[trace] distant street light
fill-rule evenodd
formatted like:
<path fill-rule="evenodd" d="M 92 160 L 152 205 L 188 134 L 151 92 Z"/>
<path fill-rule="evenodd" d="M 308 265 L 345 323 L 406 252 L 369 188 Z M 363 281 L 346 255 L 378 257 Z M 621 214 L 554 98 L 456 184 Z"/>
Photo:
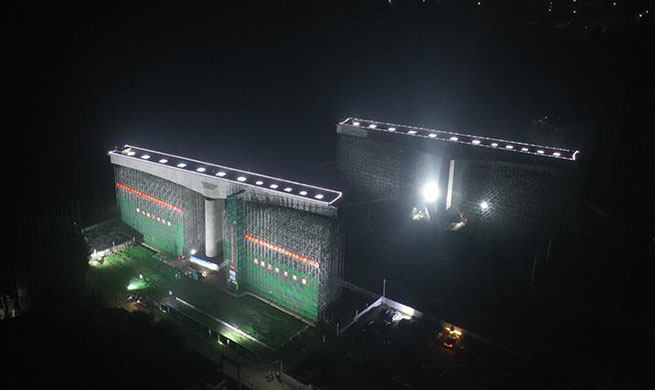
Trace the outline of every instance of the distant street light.
<path fill-rule="evenodd" d="M 488 202 L 484 201 L 483 200 L 480 204 L 480 206 L 481 210 L 485 211 L 486 210 L 490 207 L 489 206 Z"/>

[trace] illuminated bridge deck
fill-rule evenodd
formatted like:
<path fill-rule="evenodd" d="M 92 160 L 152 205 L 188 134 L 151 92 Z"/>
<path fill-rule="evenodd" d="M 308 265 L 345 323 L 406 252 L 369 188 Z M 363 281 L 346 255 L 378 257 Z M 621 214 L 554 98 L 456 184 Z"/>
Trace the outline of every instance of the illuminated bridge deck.
<path fill-rule="evenodd" d="M 202 180 L 222 185 L 228 184 L 231 188 L 251 189 L 287 198 L 294 198 L 303 202 L 311 203 L 323 206 L 331 206 L 343 196 L 341 192 L 288 180 L 196 160 L 129 145 L 125 145 L 122 149 L 109 151 L 112 162 L 120 165 L 133 166 L 141 169 L 150 166 L 150 170 L 165 171 L 171 170 L 190 175 L 199 175 Z M 131 164 L 124 159 L 132 160 Z"/>
<path fill-rule="evenodd" d="M 474 147 L 489 148 L 508 152 L 525 154 L 548 158 L 575 161 L 580 151 L 554 147 L 544 146 L 473 135 L 464 134 L 446 131 L 403 125 L 394 124 L 370 120 L 354 118 L 349 118 L 339 123 L 340 126 L 346 126 L 353 129 L 357 129 L 424 138 L 467 145 Z"/>

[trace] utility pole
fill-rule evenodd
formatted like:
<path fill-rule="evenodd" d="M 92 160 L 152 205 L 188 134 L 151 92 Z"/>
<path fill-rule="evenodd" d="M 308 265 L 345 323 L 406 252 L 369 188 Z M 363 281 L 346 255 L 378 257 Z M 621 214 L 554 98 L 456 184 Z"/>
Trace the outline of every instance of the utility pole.
<path fill-rule="evenodd" d="M 550 255 L 552 242 L 552 238 L 550 238 L 547 250 L 546 259 L 546 264 L 549 264 Z"/>
<path fill-rule="evenodd" d="M 367 203 L 367 227 L 371 226 L 370 225 L 371 209 L 371 202 L 370 199 Z"/>
<path fill-rule="evenodd" d="M 535 251 L 535 253 L 532 270 L 531 277 L 531 282 L 535 282 L 535 275 L 537 260 L 537 254 Z"/>

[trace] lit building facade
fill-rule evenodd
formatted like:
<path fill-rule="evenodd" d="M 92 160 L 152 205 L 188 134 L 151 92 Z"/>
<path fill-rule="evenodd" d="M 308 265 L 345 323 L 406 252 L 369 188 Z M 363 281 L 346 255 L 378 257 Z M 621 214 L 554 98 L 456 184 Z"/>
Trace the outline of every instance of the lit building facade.
<path fill-rule="evenodd" d="M 143 235 L 144 243 L 175 256 L 190 256 L 191 261 L 211 270 L 217 270 L 223 261 L 228 289 L 237 294 L 251 294 L 310 323 L 318 322 L 322 313 L 338 295 L 342 268 L 341 235 L 338 228 L 336 203 L 341 196 L 340 192 L 126 145 L 123 149 L 108 152 L 115 167 L 115 183 L 117 200 L 122 220 Z"/>

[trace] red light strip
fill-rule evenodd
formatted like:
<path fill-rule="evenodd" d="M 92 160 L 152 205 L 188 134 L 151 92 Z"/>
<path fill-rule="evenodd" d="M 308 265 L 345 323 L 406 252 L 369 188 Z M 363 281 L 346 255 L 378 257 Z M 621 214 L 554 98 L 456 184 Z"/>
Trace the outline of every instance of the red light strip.
<path fill-rule="evenodd" d="M 230 238 L 231 254 L 230 269 L 235 270 L 234 259 L 234 225 L 231 225 L 230 228 Z"/>
<path fill-rule="evenodd" d="M 154 203 L 161 206 L 166 207 L 178 212 L 182 213 L 183 209 L 170 203 L 154 197 L 148 194 L 118 182 L 116 182 L 116 187 L 122 189 L 138 196 Z"/>
<path fill-rule="evenodd" d="M 319 268 L 319 263 L 316 261 L 304 256 L 298 254 L 292 251 L 278 246 L 272 243 L 263 240 L 253 236 L 249 234 L 244 234 L 244 238 L 259 245 L 263 246 L 272 250 L 301 262 L 306 263 L 316 268 Z"/>

